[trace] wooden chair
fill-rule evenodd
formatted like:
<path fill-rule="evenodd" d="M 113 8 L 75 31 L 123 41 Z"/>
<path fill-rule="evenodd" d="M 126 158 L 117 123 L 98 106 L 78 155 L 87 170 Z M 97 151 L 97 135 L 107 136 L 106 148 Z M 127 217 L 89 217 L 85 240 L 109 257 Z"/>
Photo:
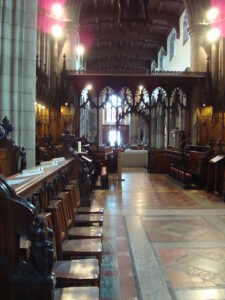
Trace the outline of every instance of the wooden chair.
<path fill-rule="evenodd" d="M 100 281 L 98 261 L 97 259 L 81 259 L 77 260 L 57 261 L 54 262 L 53 271 L 55 274 L 57 282 L 57 287 L 75 286 L 73 285 L 76 284 L 85 285 L 99 286 Z M 38 216 L 43 219 L 44 222 L 48 228 L 53 229 L 51 213 L 42 213 Z M 56 251 L 56 245 L 54 235 L 53 237 L 55 254 L 54 256 L 55 260 L 56 260 L 57 256 Z"/>
<path fill-rule="evenodd" d="M 103 214 L 104 212 L 104 208 L 102 207 L 93 206 L 89 207 L 81 207 L 80 204 L 80 197 L 78 184 L 76 180 L 68 182 L 70 184 L 66 186 L 64 190 L 69 192 L 70 194 L 71 192 L 71 198 L 73 202 L 74 214 Z"/>
<path fill-rule="evenodd" d="M 74 207 L 71 200 L 69 192 L 61 192 L 60 194 L 55 197 L 55 199 L 61 200 L 63 205 L 63 209 L 64 221 L 66 225 L 66 229 L 68 233 L 68 238 L 71 239 L 83 239 L 98 238 L 102 239 L 103 231 L 102 227 L 98 226 L 87 226 L 83 227 L 77 226 L 73 227 L 72 225 L 75 224 L 75 218 L 73 213 L 74 211 Z"/>
<path fill-rule="evenodd" d="M 74 287 L 68 287 L 70 288 L 56 289 L 54 291 L 54 300 L 70 300 L 74 299 L 79 300 L 98 300 L 99 298 L 99 292 L 98 288 L 94 287 L 78 287 L 80 288 Z"/>
<path fill-rule="evenodd" d="M 65 189 L 68 193 L 68 195 L 70 199 L 70 207 L 71 211 L 73 211 L 72 219 L 75 225 L 80 226 L 90 226 L 95 225 L 102 226 L 104 218 L 102 213 L 100 213 L 101 207 L 100 209 L 96 209 L 97 213 L 95 214 L 93 213 L 77 214 L 78 208 L 79 199 L 76 198 L 80 196 L 79 195 L 78 193 L 75 192 L 75 188 L 71 185 L 69 185 L 65 187 Z M 88 211 L 86 207 L 85 208 L 84 210 Z M 95 211 L 94 209 L 93 207 L 93 211 Z"/>
<path fill-rule="evenodd" d="M 53 223 L 56 240 L 57 253 L 59 259 L 67 259 L 71 257 L 97 257 L 99 262 L 99 267 L 101 266 L 101 262 L 102 248 L 101 239 L 90 239 L 70 240 L 66 239 L 68 236 L 67 227 L 64 216 L 63 209 L 63 202 L 60 200 L 53 200 L 49 206 L 49 210 L 52 214 L 53 218 Z"/>

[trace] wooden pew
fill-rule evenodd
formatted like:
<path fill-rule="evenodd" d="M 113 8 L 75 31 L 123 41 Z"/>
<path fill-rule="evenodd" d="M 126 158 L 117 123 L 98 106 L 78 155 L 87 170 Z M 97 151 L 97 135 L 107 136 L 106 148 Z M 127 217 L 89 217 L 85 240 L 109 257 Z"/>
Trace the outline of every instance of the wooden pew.
<path fill-rule="evenodd" d="M 202 148 L 201 151 L 196 151 L 196 149 L 199 150 L 199 148 L 195 149 L 193 145 L 189 150 L 189 148 L 185 151 L 180 151 L 176 149 L 168 149 L 167 152 L 169 157 L 170 163 L 169 174 L 173 177 L 183 182 L 186 188 L 190 188 L 193 183 L 197 188 L 201 188 L 206 185 L 207 175 L 207 165 L 210 158 L 210 153 L 205 149 L 209 150 L 208 147 Z"/>
<path fill-rule="evenodd" d="M 54 244 L 52 238 L 52 231 L 44 225 L 42 219 L 36 217 L 35 207 L 27 201 L 22 198 L 17 196 L 14 190 L 9 186 L 4 178 L 0 176 L 0 243 L 0 280 L 1 278 L 0 290 L 1 300 L 22 300 L 26 299 L 39 300 L 58 300 L 81 299 L 88 299 L 93 300 L 98 299 L 99 291 L 98 287 L 77 287 L 54 289 L 54 274 L 52 273 L 54 257 Z M 20 245 L 19 241 L 21 235 L 31 242 L 30 254 L 26 261 L 20 261 L 19 257 Z M 61 266 L 59 264 L 56 268 L 60 279 Z M 67 280 L 73 274 L 69 273 Z M 80 277 L 80 272 L 76 275 Z M 72 264 L 66 261 L 66 264 Z"/>

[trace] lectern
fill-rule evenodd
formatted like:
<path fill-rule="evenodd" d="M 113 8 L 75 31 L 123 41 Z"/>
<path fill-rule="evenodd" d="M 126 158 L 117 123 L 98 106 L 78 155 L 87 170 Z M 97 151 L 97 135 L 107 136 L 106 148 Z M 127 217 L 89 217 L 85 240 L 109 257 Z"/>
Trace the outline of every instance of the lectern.
<path fill-rule="evenodd" d="M 216 192 L 214 193 L 220 194 L 222 193 L 224 188 L 225 174 L 225 155 L 217 155 L 210 160 L 208 166 L 207 186 L 207 192 Z"/>

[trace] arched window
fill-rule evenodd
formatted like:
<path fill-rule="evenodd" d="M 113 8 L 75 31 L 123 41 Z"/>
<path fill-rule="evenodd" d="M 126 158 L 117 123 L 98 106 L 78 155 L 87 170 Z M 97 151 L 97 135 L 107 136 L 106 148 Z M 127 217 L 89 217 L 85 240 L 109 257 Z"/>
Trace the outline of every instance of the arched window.
<path fill-rule="evenodd" d="M 189 39 L 189 33 L 188 31 L 189 25 L 187 13 L 186 12 L 184 16 L 183 27 L 183 45 L 187 44 L 186 43 Z"/>
<path fill-rule="evenodd" d="M 151 64 L 151 71 L 154 72 L 155 72 L 156 68 L 156 63 L 154 59 Z"/>
<path fill-rule="evenodd" d="M 121 104 L 121 99 L 115 95 L 112 95 L 107 103 L 105 107 L 105 123 L 110 124 L 115 124 L 116 122 L 116 107 L 118 107 L 118 113 L 119 115 L 122 111 Z"/>
<path fill-rule="evenodd" d="M 161 51 L 160 54 L 160 63 L 159 61 L 160 66 L 160 70 L 162 71 L 164 67 L 164 58 L 163 51 Z"/>
<path fill-rule="evenodd" d="M 174 28 L 171 33 L 170 40 L 170 61 L 172 60 L 175 55 L 176 49 L 176 31 Z"/>

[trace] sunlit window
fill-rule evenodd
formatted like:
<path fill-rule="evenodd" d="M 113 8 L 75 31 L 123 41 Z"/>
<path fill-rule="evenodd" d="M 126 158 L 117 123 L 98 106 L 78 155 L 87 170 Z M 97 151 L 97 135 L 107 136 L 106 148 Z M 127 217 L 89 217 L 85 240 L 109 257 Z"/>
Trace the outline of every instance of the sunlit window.
<path fill-rule="evenodd" d="M 183 24 L 183 44 L 184 46 L 189 39 L 189 33 L 188 31 L 189 25 L 187 13 L 185 13 Z"/>
<path fill-rule="evenodd" d="M 176 49 L 176 31 L 174 28 L 171 33 L 170 40 L 170 61 L 172 60 L 175 55 Z"/>
<path fill-rule="evenodd" d="M 117 108 L 118 106 L 118 113 L 119 115 L 122 111 L 121 104 L 121 99 L 115 95 L 112 95 L 109 100 L 107 104 L 106 103 L 105 112 L 105 123 L 111 124 L 115 124 L 116 122 Z"/>
<path fill-rule="evenodd" d="M 117 139 L 118 146 L 119 146 L 121 142 L 120 131 L 115 132 L 117 131 L 115 130 L 111 130 L 110 129 L 108 138 L 110 145 L 111 146 L 115 146 L 116 142 Z"/>

